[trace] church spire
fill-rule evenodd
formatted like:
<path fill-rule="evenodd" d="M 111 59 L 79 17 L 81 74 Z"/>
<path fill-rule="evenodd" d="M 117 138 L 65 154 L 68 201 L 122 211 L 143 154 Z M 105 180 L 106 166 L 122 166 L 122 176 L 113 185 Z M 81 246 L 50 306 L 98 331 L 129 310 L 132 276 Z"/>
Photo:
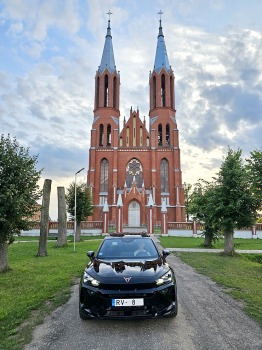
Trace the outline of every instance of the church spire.
<path fill-rule="evenodd" d="M 107 13 L 109 16 L 107 31 L 107 34 L 105 38 L 105 42 L 102 56 L 101 63 L 98 70 L 101 75 L 105 70 L 107 68 L 111 74 L 116 70 L 115 61 L 114 56 L 112 39 L 110 23 L 110 15 L 112 14 L 110 11 Z"/>
<path fill-rule="evenodd" d="M 154 68 L 158 74 L 162 67 L 163 68 L 169 73 L 170 71 L 170 67 L 165 43 L 164 38 L 162 27 L 161 18 L 162 11 L 159 12 L 160 16 L 160 21 L 158 38 L 157 45 L 156 53 L 155 58 Z"/>

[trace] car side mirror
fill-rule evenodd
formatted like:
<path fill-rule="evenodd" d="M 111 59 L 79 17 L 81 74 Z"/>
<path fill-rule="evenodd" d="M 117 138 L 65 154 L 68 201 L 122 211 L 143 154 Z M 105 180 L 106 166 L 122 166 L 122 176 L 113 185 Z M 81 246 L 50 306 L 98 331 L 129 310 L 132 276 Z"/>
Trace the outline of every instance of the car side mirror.
<path fill-rule="evenodd" d="M 91 261 L 93 260 L 95 255 L 94 251 L 89 251 L 88 250 L 87 255 Z"/>
<path fill-rule="evenodd" d="M 170 251 L 168 249 L 164 249 L 162 252 L 163 258 L 165 259 L 169 254 L 170 256 Z"/>

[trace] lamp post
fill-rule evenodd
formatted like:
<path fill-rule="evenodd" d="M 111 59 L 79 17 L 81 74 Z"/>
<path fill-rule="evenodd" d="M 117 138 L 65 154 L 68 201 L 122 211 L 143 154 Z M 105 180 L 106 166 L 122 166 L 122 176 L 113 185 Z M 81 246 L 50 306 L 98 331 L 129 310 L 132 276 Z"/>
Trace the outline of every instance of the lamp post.
<path fill-rule="evenodd" d="M 83 168 L 81 169 L 75 173 L 75 199 L 74 214 L 74 252 L 75 250 L 75 246 L 76 230 L 76 223 L 77 225 L 76 216 L 76 205 L 77 207 L 76 198 L 76 180 L 77 174 L 81 172 L 81 171 L 85 169 Z"/>

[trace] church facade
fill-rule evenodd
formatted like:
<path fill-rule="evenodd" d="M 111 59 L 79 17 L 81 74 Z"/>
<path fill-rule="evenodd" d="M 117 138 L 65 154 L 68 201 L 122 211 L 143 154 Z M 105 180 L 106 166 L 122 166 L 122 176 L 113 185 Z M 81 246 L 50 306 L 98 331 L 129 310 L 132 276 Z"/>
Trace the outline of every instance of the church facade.
<path fill-rule="evenodd" d="M 166 234 L 167 222 L 185 222 L 184 192 L 180 162 L 179 133 L 177 128 L 175 102 L 175 77 L 168 60 L 161 21 L 160 22 L 154 66 L 149 78 L 149 92 L 150 100 L 148 129 L 145 119 L 141 120 L 138 110 L 130 109 L 130 115 L 128 119 L 123 121 L 123 128 L 120 130 L 120 76 L 116 68 L 112 40 L 111 29 L 109 20 L 101 62 L 95 77 L 94 117 L 91 132 L 91 137 L 89 153 L 89 166 L 87 179 L 95 208 L 92 221 L 106 220 L 105 232 L 109 224 L 116 232 L 129 231 L 135 228 L 153 233 L 156 227 Z"/>

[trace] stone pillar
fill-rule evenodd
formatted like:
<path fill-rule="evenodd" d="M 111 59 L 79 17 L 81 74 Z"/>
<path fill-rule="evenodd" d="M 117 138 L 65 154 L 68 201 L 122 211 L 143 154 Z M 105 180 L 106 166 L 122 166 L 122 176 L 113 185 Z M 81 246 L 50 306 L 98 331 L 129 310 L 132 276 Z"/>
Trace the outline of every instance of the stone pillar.
<path fill-rule="evenodd" d="M 167 212 L 166 203 L 164 199 L 162 200 L 161 213 L 161 232 L 162 234 L 166 234 L 168 233 L 167 230 L 168 229 L 167 222 Z"/>
<path fill-rule="evenodd" d="M 108 234 L 109 222 L 109 209 L 108 204 L 106 199 L 103 209 L 102 214 L 102 225 L 103 223 L 102 230 L 102 235 L 104 235 Z"/>
<path fill-rule="evenodd" d="M 119 194 L 117 202 L 117 215 L 116 232 L 118 233 L 122 233 L 123 231 L 123 207 L 122 196 L 123 195 Z"/>
<path fill-rule="evenodd" d="M 256 225 L 255 225 L 253 226 L 252 227 L 252 237 L 253 239 L 257 239 L 256 230 Z"/>
<path fill-rule="evenodd" d="M 148 203 L 149 213 L 148 228 L 148 232 L 149 234 L 153 234 L 154 232 L 154 228 L 153 211 L 154 203 L 153 198 L 151 192 L 149 198 Z"/>
<path fill-rule="evenodd" d="M 65 192 L 65 188 L 63 187 L 57 187 L 58 207 L 58 227 L 57 246 L 59 246 L 60 247 L 67 244 L 67 220 L 66 209 Z"/>
<path fill-rule="evenodd" d="M 197 221 L 193 220 L 193 237 L 195 237 L 196 239 L 197 235 L 197 227 L 196 222 Z"/>

